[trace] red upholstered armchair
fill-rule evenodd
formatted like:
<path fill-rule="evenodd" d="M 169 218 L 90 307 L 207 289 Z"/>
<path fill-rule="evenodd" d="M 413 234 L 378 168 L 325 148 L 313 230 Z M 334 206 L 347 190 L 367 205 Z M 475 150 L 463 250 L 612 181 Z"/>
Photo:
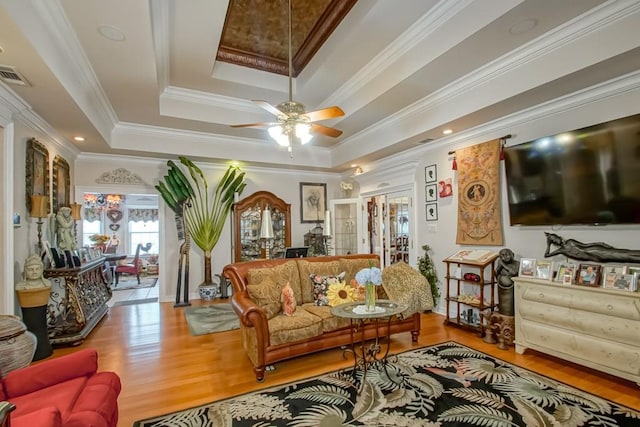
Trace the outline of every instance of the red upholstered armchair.
<path fill-rule="evenodd" d="M 115 272 L 116 278 L 115 278 L 116 287 L 119 281 L 119 277 L 121 273 L 136 274 L 138 284 L 140 284 L 140 253 L 142 244 L 137 244 L 136 250 L 134 258 L 131 264 L 127 264 L 117 265 L 115 268 Z"/>
<path fill-rule="evenodd" d="M 50 426 L 79 427 L 116 427 L 118 418 L 117 399 L 121 390 L 120 378 L 113 372 L 97 372 L 97 352 L 93 349 L 85 349 L 74 353 L 34 364 L 30 366 L 9 372 L 0 382 L 0 400 L 10 403 L 0 402 L 0 413 L 10 417 L 10 427 L 46 427 Z M 6 420 L 0 419 L 0 425 L 4 426 Z M 16 406 L 11 412 L 11 405 Z"/>

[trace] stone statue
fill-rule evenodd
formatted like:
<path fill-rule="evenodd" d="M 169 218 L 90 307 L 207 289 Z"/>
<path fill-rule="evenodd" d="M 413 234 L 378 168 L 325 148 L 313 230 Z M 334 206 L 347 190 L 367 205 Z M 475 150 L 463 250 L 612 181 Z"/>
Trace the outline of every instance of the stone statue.
<path fill-rule="evenodd" d="M 544 256 L 549 257 L 556 255 L 564 255 L 569 258 L 582 261 L 603 262 L 640 263 L 640 250 L 621 249 L 615 248 L 607 244 L 600 242 L 586 244 L 573 239 L 564 240 L 563 238 L 556 234 L 545 232 L 547 247 Z M 550 249 L 553 246 L 559 246 L 554 250 Z"/>
<path fill-rule="evenodd" d="M 62 250 L 72 250 L 76 249 L 76 243 L 74 229 L 74 221 L 71 215 L 71 208 L 67 207 L 61 207 L 55 217 L 55 230 L 57 241 L 57 247 Z"/>
<path fill-rule="evenodd" d="M 499 295 L 499 302 L 498 309 L 499 313 L 508 316 L 514 316 L 514 284 L 512 277 L 517 276 L 519 272 L 519 262 L 515 258 L 513 251 L 507 248 L 505 248 L 499 251 L 499 258 L 496 270 L 498 285 Z"/>
<path fill-rule="evenodd" d="M 26 290 L 46 288 L 51 288 L 51 281 L 43 277 L 44 265 L 39 256 L 34 254 L 29 256 L 25 261 L 23 273 L 23 280 L 19 282 L 15 285 L 16 290 Z"/>

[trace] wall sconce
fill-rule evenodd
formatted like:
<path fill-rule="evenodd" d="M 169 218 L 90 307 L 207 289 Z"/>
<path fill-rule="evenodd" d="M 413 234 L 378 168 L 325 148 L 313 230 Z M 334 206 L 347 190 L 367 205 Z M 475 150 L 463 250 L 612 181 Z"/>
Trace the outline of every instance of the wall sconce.
<path fill-rule="evenodd" d="M 38 218 L 37 222 L 38 244 L 39 251 L 39 255 L 42 254 L 43 247 L 42 242 L 42 225 L 43 223 L 42 218 L 46 218 L 48 215 L 49 199 L 49 195 L 31 195 L 31 208 L 30 215 L 31 217 Z"/>
<path fill-rule="evenodd" d="M 272 222 L 270 209 L 268 205 L 263 211 L 262 214 L 260 234 L 260 238 L 265 241 L 265 255 L 266 259 L 270 258 L 269 248 L 270 244 L 270 240 L 274 238 L 273 226 Z"/>

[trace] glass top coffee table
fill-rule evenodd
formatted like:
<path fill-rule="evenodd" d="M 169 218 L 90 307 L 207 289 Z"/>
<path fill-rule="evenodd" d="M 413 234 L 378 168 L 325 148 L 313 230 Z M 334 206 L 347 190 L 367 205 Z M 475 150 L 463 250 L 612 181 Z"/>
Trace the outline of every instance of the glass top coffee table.
<path fill-rule="evenodd" d="M 350 338 L 351 348 L 345 350 L 345 357 L 347 352 L 353 354 L 354 362 L 352 373 L 357 382 L 359 372 L 362 378 L 359 385 L 358 394 L 363 390 L 368 368 L 375 364 L 380 364 L 383 368 L 389 379 L 391 379 L 387 370 L 389 360 L 391 321 L 394 316 L 400 316 L 409 306 L 395 301 L 382 299 L 376 301 L 376 307 L 375 311 L 366 312 L 364 300 L 339 305 L 331 308 L 331 313 L 338 317 L 351 319 Z M 366 334 L 373 328 L 373 333 Z M 366 328 L 369 323 L 372 327 Z"/>

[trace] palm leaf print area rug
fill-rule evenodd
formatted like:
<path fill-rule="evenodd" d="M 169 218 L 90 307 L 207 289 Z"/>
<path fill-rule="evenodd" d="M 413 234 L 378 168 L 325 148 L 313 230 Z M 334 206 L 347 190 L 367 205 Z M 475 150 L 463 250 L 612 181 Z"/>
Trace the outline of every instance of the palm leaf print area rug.
<path fill-rule="evenodd" d="M 350 368 L 302 381 L 259 391 L 134 423 L 134 427 L 167 426 L 209 426 L 216 427 L 257 426 L 264 427 L 287 426 L 299 427 L 322 426 L 394 426 L 398 427 L 435 426 L 636 426 L 640 425 L 640 412 L 617 404 L 453 342 L 408 351 L 397 355 L 386 368 L 378 366 L 368 370 L 362 392 L 357 394 L 359 382 L 363 380 L 360 370 L 353 376 Z"/>

